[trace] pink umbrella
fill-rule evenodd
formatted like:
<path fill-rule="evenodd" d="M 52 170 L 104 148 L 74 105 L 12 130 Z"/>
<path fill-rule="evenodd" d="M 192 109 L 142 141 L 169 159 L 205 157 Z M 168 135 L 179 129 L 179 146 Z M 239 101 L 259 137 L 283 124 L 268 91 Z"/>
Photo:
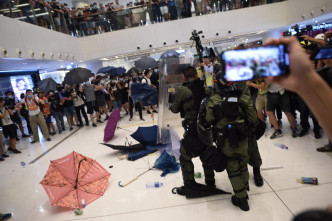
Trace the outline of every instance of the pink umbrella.
<path fill-rule="evenodd" d="M 103 168 L 98 162 L 90 158 L 75 152 L 73 152 L 68 155 L 57 160 L 51 161 L 49 168 L 41 183 L 47 194 L 50 200 L 52 205 L 74 208 L 82 208 L 102 196 L 106 190 L 110 173 Z"/>
<path fill-rule="evenodd" d="M 104 142 L 107 142 L 113 138 L 116 128 L 117 124 L 121 117 L 120 116 L 120 111 L 116 108 L 115 108 L 112 113 L 111 113 L 104 131 Z"/>

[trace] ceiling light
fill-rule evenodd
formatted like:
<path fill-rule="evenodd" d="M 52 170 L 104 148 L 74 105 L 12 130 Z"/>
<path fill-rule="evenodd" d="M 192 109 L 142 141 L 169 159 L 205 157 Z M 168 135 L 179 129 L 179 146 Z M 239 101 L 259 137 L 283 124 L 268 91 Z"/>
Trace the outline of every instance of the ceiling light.
<path fill-rule="evenodd" d="M 27 63 L 21 63 L 24 65 L 29 64 Z"/>

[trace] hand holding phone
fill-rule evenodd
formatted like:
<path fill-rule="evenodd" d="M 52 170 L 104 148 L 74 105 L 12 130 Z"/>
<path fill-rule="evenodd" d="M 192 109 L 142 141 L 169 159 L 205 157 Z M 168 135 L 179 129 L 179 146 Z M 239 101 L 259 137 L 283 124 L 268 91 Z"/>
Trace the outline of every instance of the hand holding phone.
<path fill-rule="evenodd" d="M 287 74 L 289 71 L 289 59 L 288 55 L 287 46 L 281 44 L 279 45 L 273 45 L 255 48 L 250 48 L 246 49 L 225 51 L 222 56 L 225 64 L 225 79 L 228 81 L 244 81 L 262 78 L 272 76 L 278 76 Z"/>

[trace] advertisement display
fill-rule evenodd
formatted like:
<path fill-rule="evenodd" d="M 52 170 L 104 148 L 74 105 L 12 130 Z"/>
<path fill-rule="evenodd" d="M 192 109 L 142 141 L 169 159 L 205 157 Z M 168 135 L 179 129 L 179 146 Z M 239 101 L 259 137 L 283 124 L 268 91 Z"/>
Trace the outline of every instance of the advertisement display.
<path fill-rule="evenodd" d="M 10 76 L 10 81 L 12 88 L 12 89 L 15 94 L 16 98 L 20 98 L 21 93 L 26 93 L 27 88 L 28 89 L 32 89 L 34 86 L 30 75 L 21 75 L 19 76 Z"/>

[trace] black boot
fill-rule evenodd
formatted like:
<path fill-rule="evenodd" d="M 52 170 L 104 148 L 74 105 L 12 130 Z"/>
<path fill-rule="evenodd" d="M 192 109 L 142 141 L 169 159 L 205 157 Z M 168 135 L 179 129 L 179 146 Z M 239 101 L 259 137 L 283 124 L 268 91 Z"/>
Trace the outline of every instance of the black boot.
<path fill-rule="evenodd" d="M 208 187 L 212 188 L 216 188 L 215 182 L 214 178 L 213 180 L 209 180 L 205 179 L 205 182 Z"/>
<path fill-rule="evenodd" d="M 253 170 L 255 184 L 258 188 L 259 187 L 263 186 L 264 182 L 263 178 L 262 177 L 260 172 L 260 168 L 258 167 L 254 167 Z"/>
<path fill-rule="evenodd" d="M 249 206 L 247 198 L 237 198 L 234 194 L 231 198 L 232 203 L 233 205 L 238 207 L 242 210 L 245 211 L 249 211 L 250 207 L 249 209 Z"/>

